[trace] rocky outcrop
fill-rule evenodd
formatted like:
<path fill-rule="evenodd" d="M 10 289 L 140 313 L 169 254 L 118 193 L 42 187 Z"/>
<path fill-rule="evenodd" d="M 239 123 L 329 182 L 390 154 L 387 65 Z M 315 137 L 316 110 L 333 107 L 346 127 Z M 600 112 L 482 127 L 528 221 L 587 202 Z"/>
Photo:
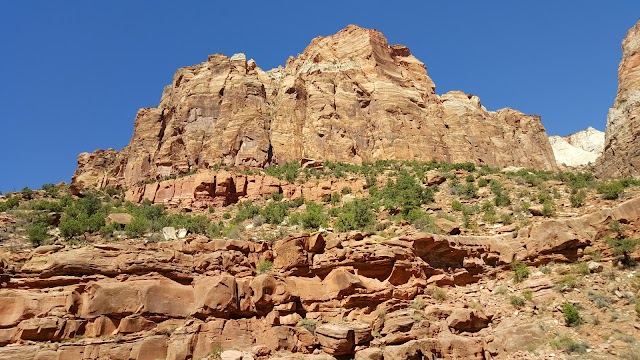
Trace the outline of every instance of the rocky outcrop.
<path fill-rule="evenodd" d="M 255 200 L 278 192 L 288 199 L 294 199 L 302 197 L 307 200 L 316 201 L 332 194 L 339 193 L 346 188 L 354 193 L 365 188 L 366 181 L 362 178 L 334 179 L 321 179 L 311 180 L 303 184 L 290 183 L 267 175 L 260 174 L 248 175 L 241 172 L 201 170 L 197 174 L 146 184 L 140 184 L 132 185 L 125 193 L 126 200 L 138 203 L 146 199 L 154 203 L 175 206 L 179 205 L 193 209 L 205 209 L 211 206 L 226 206 L 236 202 L 240 199 Z"/>
<path fill-rule="evenodd" d="M 637 139 L 640 135 L 640 21 L 634 27 L 630 29 L 622 43 L 622 58 L 618 71 L 618 90 L 614 105 L 609 111 L 607 122 L 604 154 L 597 165 L 597 171 L 604 176 L 640 176 L 640 144 Z"/>
<path fill-rule="evenodd" d="M 297 353 L 295 358 L 316 358 L 353 357 L 363 359 L 404 359 L 422 356 L 450 359 L 462 358 L 481 359 L 523 349 L 523 344 L 541 340 L 545 333 L 527 317 L 514 317 L 493 306 L 468 306 L 458 298 L 446 305 L 429 293 L 431 287 L 452 285 L 469 286 L 483 279 L 494 278 L 515 259 L 531 264 L 570 261 L 601 237 L 611 220 L 636 225 L 640 220 L 640 197 L 578 218 L 549 220 L 522 228 L 518 233 L 489 236 L 444 236 L 424 233 L 388 238 L 355 232 L 341 234 L 299 233 L 272 243 L 210 238 L 200 235 L 174 241 L 122 244 L 110 243 L 79 247 L 50 246 L 38 248 L 21 258 L 15 253 L 0 262 L 0 267 L 8 276 L 0 290 L 0 359 L 177 359 L 202 358 L 224 348 L 229 358 L 276 358 L 281 350 Z M 547 277 L 526 281 L 521 287 L 533 290 L 532 301 L 544 302 L 554 284 Z M 479 292 L 486 294 L 485 301 L 495 301 L 484 284 L 464 292 L 479 302 Z M 272 267 L 266 273 L 260 265 L 272 261 Z"/>
<path fill-rule="evenodd" d="M 604 148 L 605 133 L 591 127 L 586 129 L 564 137 L 558 136 L 550 136 L 549 139 L 556 161 L 559 165 L 563 165 L 571 167 L 578 167 L 596 163 L 597 158 L 602 155 Z"/>
<path fill-rule="evenodd" d="M 476 96 L 453 92 L 438 96 L 423 64 L 402 45 L 389 45 L 381 32 L 351 25 L 333 36 L 315 38 L 302 54 L 289 58 L 285 66 L 265 72 L 241 53 L 233 56 L 211 55 L 205 63 L 179 69 L 170 85 L 165 88 L 159 106 L 140 110 L 136 117 L 133 135 L 129 144 L 119 152 L 111 150 L 80 154 L 73 182 L 73 188 L 115 186 L 128 188 L 140 182 L 208 168 L 216 164 L 259 167 L 309 158 L 354 163 L 386 159 L 459 162 L 470 162 L 500 167 L 509 165 L 552 170 L 556 165 L 546 134 L 539 117 L 526 115 L 514 110 L 487 111 Z"/>

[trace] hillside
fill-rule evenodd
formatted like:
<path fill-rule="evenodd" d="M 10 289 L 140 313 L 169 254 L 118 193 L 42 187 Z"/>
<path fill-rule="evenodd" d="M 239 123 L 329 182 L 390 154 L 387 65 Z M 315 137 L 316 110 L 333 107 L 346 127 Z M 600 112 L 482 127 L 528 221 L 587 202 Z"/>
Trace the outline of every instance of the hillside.
<path fill-rule="evenodd" d="M 448 358 L 483 358 L 539 359 L 574 355 L 593 358 L 632 357 L 637 351 L 639 274 L 633 265 L 640 255 L 636 247 L 640 217 L 640 183 L 629 179 L 601 182 L 588 173 L 558 173 L 521 169 L 501 171 L 468 163 L 452 164 L 385 161 L 357 166 L 341 163 L 313 164 L 314 168 L 290 164 L 262 170 L 216 169 L 230 178 L 262 178 L 281 187 L 239 196 L 231 191 L 217 191 L 221 201 L 207 206 L 196 199 L 176 198 L 160 206 L 146 200 L 140 205 L 124 201 L 124 193 L 111 187 L 76 198 L 69 196 L 64 185 L 6 195 L 2 203 L 0 318 L 0 358 L 25 359 L 48 356 L 60 359 L 90 358 L 139 359 L 230 358 L 313 359 L 358 358 L 406 359 L 421 355 Z M 202 173 L 174 179 L 187 184 Z"/>

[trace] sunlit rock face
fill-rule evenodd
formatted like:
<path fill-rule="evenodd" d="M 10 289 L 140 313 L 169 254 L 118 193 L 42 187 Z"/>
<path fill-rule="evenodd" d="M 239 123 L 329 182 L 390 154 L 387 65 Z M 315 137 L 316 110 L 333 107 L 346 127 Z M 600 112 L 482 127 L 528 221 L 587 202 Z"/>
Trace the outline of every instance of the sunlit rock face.
<path fill-rule="evenodd" d="M 557 164 L 564 165 L 570 167 L 579 167 L 594 164 L 603 151 L 604 147 L 605 133 L 591 127 L 567 136 L 550 136 L 549 138 Z"/>
<path fill-rule="evenodd" d="M 607 122 L 604 154 L 598 163 L 598 172 L 604 176 L 640 176 L 640 115 L 640 21 L 627 33 L 622 43 L 622 58 L 618 71 L 618 90 L 614 105 L 609 111 Z"/>
<path fill-rule="evenodd" d="M 136 116 L 134 132 L 129 145 L 119 152 L 110 151 L 81 154 L 73 181 L 74 187 L 130 186 L 141 181 L 156 179 L 209 167 L 215 164 L 257 166 L 296 161 L 305 158 L 355 163 L 387 159 L 429 161 L 470 162 L 498 167 L 515 166 L 543 169 L 556 169 L 556 163 L 544 128 L 538 116 L 525 115 L 509 108 L 491 112 L 482 106 L 478 97 L 455 91 L 439 96 L 425 66 L 403 45 L 390 45 L 379 31 L 351 25 L 332 36 L 316 38 L 298 57 L 290 57 L 285 66 L 265 72 L 241 53 L 230 57 L 218 54 L 211 55 L 206 63 L 178 69 L 171 84 L 164 89 L 159 107 L 140 110 Z"/>

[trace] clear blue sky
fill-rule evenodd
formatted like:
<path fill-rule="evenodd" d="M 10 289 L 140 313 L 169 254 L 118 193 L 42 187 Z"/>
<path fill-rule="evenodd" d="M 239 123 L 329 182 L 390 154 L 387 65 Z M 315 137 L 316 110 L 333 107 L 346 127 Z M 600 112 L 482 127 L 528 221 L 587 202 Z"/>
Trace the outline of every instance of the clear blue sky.
<path fill-rule="evenodd" d="M 599 1 L 515 0 L 485 1 L 299 1 L 143 1 L 121 0 L 99 1 L 53 1 L 3 0 L 0 6 L 0 191 L 20 190 L 25 186 L 38 188 L 45 183 L 71 180 L 79 152 L 111 147 L 119 149 L 127 144 L 132 133 L 134 116 L 138 108 L 156 106 L 164 86 L 169 84 L 176 69 L 205 61 L 208 54 L 220 52 L 229 55 L 242 51 L 266 70 L 284 64 L 288 56 L 300 53 L 315 36 L 332 34 L 351 23 L 381 30 L 391 42 L 407 45 L 415 56 L 425 63 L 438 93 L 459 90 L 478 95 L 489 110 L 509 107 L 541 116 L 548 133 L 565 135 L 592 126 L 604 130 L 608 108 L 612 105 L 617 89 L 617 68 L 621 55 L 620 43 L 627 31 L 640 17 L 640 0 Z"/>

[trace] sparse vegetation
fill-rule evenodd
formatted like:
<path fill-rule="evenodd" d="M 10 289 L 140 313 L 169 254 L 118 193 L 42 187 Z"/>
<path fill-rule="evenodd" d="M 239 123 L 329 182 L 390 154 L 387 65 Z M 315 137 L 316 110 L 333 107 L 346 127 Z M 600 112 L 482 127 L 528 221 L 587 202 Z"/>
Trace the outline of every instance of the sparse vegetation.
<path fill-rule="evenodd" d="M 258 264 L 257 269 L 258 274 L 262 274 L 270 272 L 272 267 L 273 267 L 273 262 L 269 261 L 262 261 Z"/>
<path fill-rule="evenodd" d="M 564 303 L 562 307 L 562 311 L 565 322 L 567 326 L 575 327 L 583 323 L 583 319 L 582 319 L 576 306 L 570 303 Z"/>
<path fill-rule="evenodd" d="M 511 264 L 511 268 L 514 273 L 513 278 L 515 282 L 521 282 L 525 279 L 529 277 L 530 273 L 530 270 L 527 265 L 517 261 L 515 261 Z"/>
<path fill-rule="evenodd" d="M 590 347 L 588 343 L 581 341 L 577 341 L 572 338 L 568 335 L 564 334 L 559 335 L 550 342 L 550 345 L 554 348 L 562 350 L 568 353 L 585 353 L 588 348 Z"/>

